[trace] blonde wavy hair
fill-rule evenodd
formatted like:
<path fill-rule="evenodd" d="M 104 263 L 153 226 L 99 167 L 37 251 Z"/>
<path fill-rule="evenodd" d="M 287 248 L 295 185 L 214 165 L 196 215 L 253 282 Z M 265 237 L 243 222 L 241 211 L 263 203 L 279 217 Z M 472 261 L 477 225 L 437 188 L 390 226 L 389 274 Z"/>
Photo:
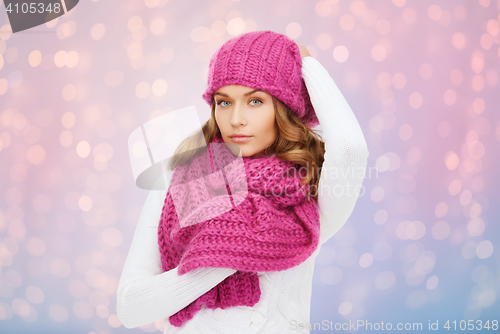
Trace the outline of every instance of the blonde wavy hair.
<path fill-rule="evenodd" d="M 267 156 L 274 154 L 280 159 L 293 162 L 301 166 L 300 170 L 305 169 L 307 172 L 301 181 L 303 185 L 310 183 L 308 197 L 318 201 L 318 184 L 321 174 L 321 168 L 324 162 L 325 144 L 321 137 L 315 130 L 310 128 L 303 123 L 290 108 L 274 96 L 272 96 L 278 133 L 274 143 L 265 149 L 262 153 Z M 167 169 L 172 170 L 177 166 L 184 163 L 205 149 L 206 143 L 210 143 L 215 137 L 221 134 L 215 118 L 215 102 L 212 102 L 211 109 L 211 116 L 199 131 L 183 140 L 179 145 L 174 153 L 174 155 L 169 161 Z"/>

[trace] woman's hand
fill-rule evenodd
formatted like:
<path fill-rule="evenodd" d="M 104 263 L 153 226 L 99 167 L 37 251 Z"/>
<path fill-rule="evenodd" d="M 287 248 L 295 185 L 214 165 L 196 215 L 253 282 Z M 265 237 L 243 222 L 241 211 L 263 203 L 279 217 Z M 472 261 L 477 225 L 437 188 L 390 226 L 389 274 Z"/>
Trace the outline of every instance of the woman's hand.
<path fill-rule="evenodd" d="M 304 45 L 300 44 L 298 44 L 300 52 L 301 57 L 304 58 L 304 57 L 311 56 L 311 55 L 308 50 Z"/>

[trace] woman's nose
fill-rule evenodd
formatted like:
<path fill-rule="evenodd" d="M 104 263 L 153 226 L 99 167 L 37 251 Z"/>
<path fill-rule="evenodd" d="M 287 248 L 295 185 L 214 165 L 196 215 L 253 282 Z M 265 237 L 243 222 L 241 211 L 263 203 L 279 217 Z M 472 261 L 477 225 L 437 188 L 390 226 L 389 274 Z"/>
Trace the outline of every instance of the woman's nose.
<path fill-rule="evenodd" d="M 237 103 L 234 107 L 232 111 L 231 120 L 231 125 L 235 127 L 237 127 L 241 125 L 246 125 L 246 121 L 244 108 L 241 104 Z"/>

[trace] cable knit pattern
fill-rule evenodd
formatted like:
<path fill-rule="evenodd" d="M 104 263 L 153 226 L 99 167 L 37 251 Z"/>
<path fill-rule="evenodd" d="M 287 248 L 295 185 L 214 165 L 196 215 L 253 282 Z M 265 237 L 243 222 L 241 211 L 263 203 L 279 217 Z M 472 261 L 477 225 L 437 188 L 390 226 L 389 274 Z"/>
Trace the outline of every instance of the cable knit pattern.
<path fill-rule="evenodd" d="M 209 308 L 223 308 L 241 305 L 252 306 L 260 300 L 260 289 L 257 271 L 279 271 L 294 267 L 307 259 L 318 246 L 320 229 L 318 208 L 315 200 L 307 197 L 308 185 L 302 185 L 297 164 L 279 159 L 275 156 L 257 158 L 247 157 L 237 160 L 218 135 L 207 147 L 207 151 L 197 155 L 189 162 L 176 167 L 166 196 L 158 229 L 158 240 L 163 270 L 168 271 L 178 266 L 179 276 L 199 267 L 231 268 L 239 270 L 186 307 L 169 318 L 170 323 L 178 327 L 191 318 L 204 304 Z M 243 160 L 244 169 L 238 167 L 237 162 Z"/>
<path fill-rule="evenodd" d="M 313 107 L 304 81 L 302 77 L 302 59 L 298 45 L 285 35 L 269 31 L 257 31 L 244 34 L 229 40 L 216 51 L 209 64 L 208 87 L 202 98 L 210 105 L 216 90 L 227 85 L 241 85 L 253 88 L 258 88 L 266 91 L 280 100 L 294 111 L 301 120 L 310 127 L 317 126 L 319 122 Z"/>

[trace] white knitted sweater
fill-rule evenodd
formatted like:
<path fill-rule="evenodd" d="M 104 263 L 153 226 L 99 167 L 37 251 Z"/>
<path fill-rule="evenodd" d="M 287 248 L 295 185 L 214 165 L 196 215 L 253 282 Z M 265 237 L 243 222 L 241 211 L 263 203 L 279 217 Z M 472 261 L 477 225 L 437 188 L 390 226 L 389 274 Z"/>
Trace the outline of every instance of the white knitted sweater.
<path fill-rule="evenodd" d="M 160 320 L 164 321 L 165 333 L 204 333 L 238 333 L 310 333 L 306 330 L 300 330 L 299 324 L 309 323 L 313 271 L 315 258 L 320 251 L 320 247 L 304 262 L 297 266 L 283 271 L 269 272 L 259 272 L 261 287 L 261 298 L 254 307 L 242 306 L 214 310 L 203 308 L 180 327 L 171 326 L 167 318 L 185 307 L 237 270 L 226 268 L 198 268 L 181 276 L 177 275 L 177 268 L 163 273 L 158 244 L 158 225 L 167 190 L 150 192 L 142 211 L 124 267 L 117 291 L 117 316 L 125 327 L 132 328 Z M 302 73 L 322 130 L 321 134 L 325 145 L 326 152 L 318 188 L 318 204 L 321 224 L 320 245 L 329 239 L 345 224 L 355 205 L 364 177 L 369 153 L 365 139 L 355 115 L 325 68 L 313 57 L 304 57 Z M 167 187 L 174 172 L 170 171 L 167 180 Z"/>

